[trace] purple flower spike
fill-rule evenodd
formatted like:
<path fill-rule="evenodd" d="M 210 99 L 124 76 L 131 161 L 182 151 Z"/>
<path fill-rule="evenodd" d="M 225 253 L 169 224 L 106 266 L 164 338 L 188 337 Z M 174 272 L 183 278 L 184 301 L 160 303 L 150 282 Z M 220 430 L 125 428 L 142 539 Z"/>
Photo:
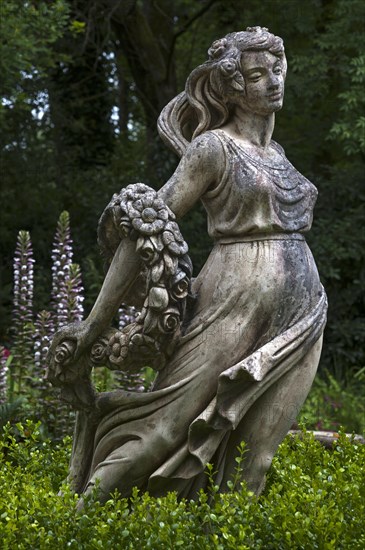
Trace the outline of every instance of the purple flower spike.
<path fill-rule="evenodd" d="M 8 370 L 7 362 L 9 355 L 9 351 L 1 345 L 0 348 L 0 404 L 5 403 L 7 400 L 8 386 L 7 382 L 8 374 L 9 368 Z"/>
<path fill-rule="evenodd" d="M 34 340 L 34 362 L 35 368 L 34 375 L 35 383 L 39 389 L 45 389 L 49 387 L 45 380 L 46 365 L 45 361 L 46 355 L 48 351 L 52 337 L 55 331 L 54 322 L 52 318 L 52 315 L 49 311 L 43 310 L 38 313 L 35 321 Z"/>
<path fill-rule="evenodd" d="M 13 386 L 18 393 L 21 393 L 23 378 L 29 375 L 33 357 L 33 343 L 32 339 L 33 331 L 33 277 L 34 263 L 32 245 L 29 232 L 21 230 L 18 235 L 16 249 L 14 257 L 14 288 L 13 315 L 14 357 L 12 371 L 12 376 L 14 380 Z"/>
<path fill-rule="evenodd" d="M 73 321 L 81 321 L 83 317 L 83 290 L 80 267 L 76 264 L 72 264 L 73 254 L 69 213 L 65 211 L 60 214 L 58 222 L 51 256 L 53 261 L 52 272 L 52 293 L 51 298 L 52 308 L 54 313 L 55 323 L 57 329 Z"/>

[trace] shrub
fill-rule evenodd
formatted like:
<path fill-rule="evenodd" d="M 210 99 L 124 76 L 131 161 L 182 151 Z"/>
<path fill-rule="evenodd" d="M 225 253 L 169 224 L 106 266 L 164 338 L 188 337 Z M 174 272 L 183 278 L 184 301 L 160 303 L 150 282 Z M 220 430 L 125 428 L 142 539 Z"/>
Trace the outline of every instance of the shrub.
<path fill-rule="evenodd" d="M 346 380 L 342 381 L 337 380 L 334 376 L 327 372 L 325 376 L 316 376 L 313 386 L 301 411 L 299 419 L 305 423 L 307 427 L 318 430 L 333 430 L 337 431 L 341 425 L 347 431 L 365 435 L 365 367 L 355 372 L 350 372 Z"/>
<path fill-rule="evenodd" d="M 341 434 L 332 450 L 326 450 L 307 433 L 302 439 L 287 437 L 274 459 L 264 494 L 258 499 L 242 485 L 224 494 L 219 494 L 212 480 L 210 494 L 201 493 L 197 502 L 177 501 L 174 492 L 162 498 L 153 498 L 147 494 L 141 495 L 135 490 L 130 500 L 118 498 L 117 493 L 103 506 L 90 498 L 82 512 L 76 513 L 77 496 L 72 494 L 65 483 L 62 487 L 62 496 L 57 495 L 58 488 L 66 473 L 70 450 L 70 440 L 66 439 L 63 444 L 55 445 L 41 439 L 37 425 L 28 421 L 23 426 L 19 424 L 14 428 L 6 427 L 0 442 L 0 459 L 2 463 L 0 478 L 0 526 L 2 549 L 35 549 L 62 548 L 88 549 L 176 549 L 241 549 L 344 548 L 359 549 L 365 547 L 365 487 L 364 478 L 365 446 L 357 446 Z"/>

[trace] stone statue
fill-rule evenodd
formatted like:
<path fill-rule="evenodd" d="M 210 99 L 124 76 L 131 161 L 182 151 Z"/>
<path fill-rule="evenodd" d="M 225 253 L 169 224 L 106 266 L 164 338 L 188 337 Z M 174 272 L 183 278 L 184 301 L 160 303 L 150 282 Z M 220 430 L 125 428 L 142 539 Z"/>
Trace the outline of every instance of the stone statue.
<path fill-rule="evenodd" d="M 242 475 L 251 490 L 259 495 L 276 449 L 289 430 L 310 389 L 318 365 L 327 310 L 326 296 L 304 236 L 310 228 L 317 194 L 316 188 L 289 163 L 281 146 L 271 140 L 276 112 L 282 108 L 287 65 L 282 40 L 264 28 L 254 27 L 242 32 L 232 33 L 212 44 L 208 60 L 190 73 L 185 90 L 163 109 L 158 124 L 161 137 L 182 159 L 171 179 L 157 193 L 142 183 L 131 185 L 112 197 L 99 222 L 99 242 L 109 267 L 102 289 L 87 320 L 61 329 L 55 336 L 49 354 L 49 378 L 62 389 L 62 395 L 78 409 L 70 471 L 70 479 L 76 492 L 88 494 L 97 482 L 99 499 L 104 502 L 116 488 L 124 496 L 129 496 L 134 485 L 156 496 L 175 489 L 180 497 L 194 498 L 198 490 L 207 486 L 206 463 L 213 463 L 217 484 L 223 492 L 235 471 L 237 447 L 243 439 L 247 445 Z M 209 233 L 215 244 L 198 277 L 193 280 L 188 248 L 176 222 L 200 199 L 207 213 Z M 158 371 L 152 391 L 144 393 L 119 391 L 96 393 L 90 381 L 90 370 L 99 365 L 128 371 L 148 365 Z M 121 301 L 141 307 L 138 320 L 120 331 L 110 326 Z"/>

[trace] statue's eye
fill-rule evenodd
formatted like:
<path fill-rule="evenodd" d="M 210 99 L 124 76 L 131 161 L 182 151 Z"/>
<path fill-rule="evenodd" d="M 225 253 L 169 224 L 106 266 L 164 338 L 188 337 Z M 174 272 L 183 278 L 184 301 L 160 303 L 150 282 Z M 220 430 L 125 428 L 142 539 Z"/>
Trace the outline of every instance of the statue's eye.
<path fill-rule="evenodd" d="M 258 81 L 261 77 L 262 76 L 261 72 L 253 72 L 255 73 L 251 73 L 248 77 L 248 80 L 253 82 Z"/>
<path fill-rule="evenodd" d="M 278 67 L 275 67 L 273 71 L 275 75 L 276 74 L 282 74 L 283 70 L 281 66 L 276 66 Z"/>

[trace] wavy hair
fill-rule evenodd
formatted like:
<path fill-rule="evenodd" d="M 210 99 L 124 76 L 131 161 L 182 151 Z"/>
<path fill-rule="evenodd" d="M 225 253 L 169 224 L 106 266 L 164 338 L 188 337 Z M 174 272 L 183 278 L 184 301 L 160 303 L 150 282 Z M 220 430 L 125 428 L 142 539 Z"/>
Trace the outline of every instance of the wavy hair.
<path fill-rule="evenodd" d="M 265 50 L 282 59 L 286 58 L 282 39 L 272 34 L 266 28 L 258 27 L 248 27 L 245 31 L 230 33 L 223 38 L 215 41 L 208 51 L 208 60 L 191 72 L 186 82 L 185 91 L 176 96 L 162 111 L 158 120 L 158 131 L 164 142 L 179 156 L 183 155 L 190 141 L 204 132 L 222 126 L 229 119 L 231 102 L 237 97 L 245 93 L 245 84 L 241 67 L 242 55 L 247 51 L 256 51 Z"/>

